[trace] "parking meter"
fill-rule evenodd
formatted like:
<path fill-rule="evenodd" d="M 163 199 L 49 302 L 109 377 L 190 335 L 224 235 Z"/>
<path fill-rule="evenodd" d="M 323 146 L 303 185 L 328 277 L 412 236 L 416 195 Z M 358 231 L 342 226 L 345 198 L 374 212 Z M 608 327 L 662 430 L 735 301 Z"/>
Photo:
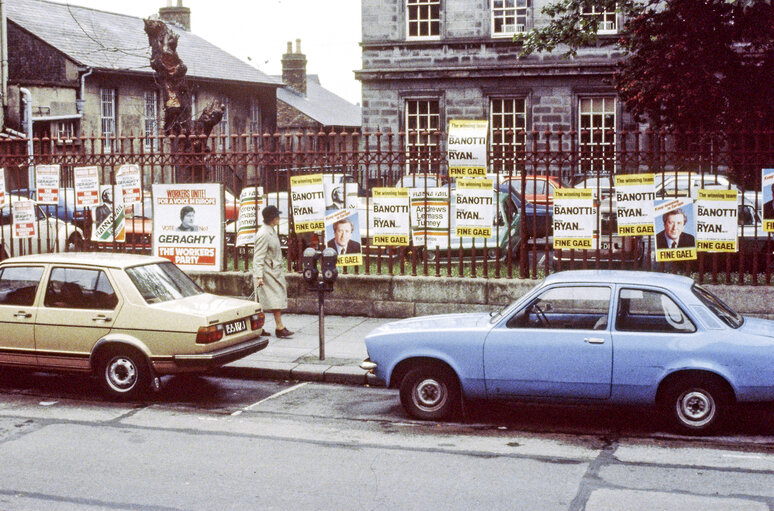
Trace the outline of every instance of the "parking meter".
<path fill-rule="evenodd" d="M 319 273 L 317 267 L 317 260 L 320 254 L 318 251 L 311 247 L 307 247 L 302 254 L 302 260 L 303 276 L 310 290 L 316 290 L 317 288 L 318 277 Z"/>
<path fill-rule="evenodd" d="M 322 253 L 322 265 L 321 265 L 323 281 L 327 288 L 331 289 L 338 275 L 338 271 L 336 267 L 337 259 L 338 255 L 335 249 L 328 247 Z"/>

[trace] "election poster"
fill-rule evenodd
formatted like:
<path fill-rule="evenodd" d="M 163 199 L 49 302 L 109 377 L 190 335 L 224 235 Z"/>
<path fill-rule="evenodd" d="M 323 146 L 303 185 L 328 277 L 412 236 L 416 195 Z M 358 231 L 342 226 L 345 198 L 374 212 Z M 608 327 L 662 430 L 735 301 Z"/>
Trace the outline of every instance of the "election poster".
<path fill-rule="evenodd" d="M 319 231 L 325 229 L 325 200 L 322 174 L 291 176 L 290 180 L 291 192 L 292 214 L 295 232 L 299 233 Z"/>
<path fill-rule="evenodd" d="M 74 175 L 75 203 L 76 208 L 85 208 L 100 205 L 99 175 L 99 168 L 95 166 L 87 167 L 75 167 L 73 170 Z"/>
<path fill-rule="evenodd" d="M 474 179 L 459 179 L 457 182 L 456 195 L 454 199 L 454 215 L 456 228 L 455 233 L 457 237 L 476 237 L 487 238 L 491 237 L 494 215 L 494 194 L 492 181 L 488 179 L 472 178 Z"/>
<path fill-rule="evenodd" d="M 696 205 L 696 229 L 697 251 L 718 252 L 738 252 L 738 190 L 708 189 L 698 189 Z"/>
<path fill-rule="evenodd" d="M 6 207 L 7 199 L 5 180 L 5 169 L 0 167 L 0 208 Z"/>
<path fill-rule="evenodd" d="M 20 200 L 12 203 L 12 211 L 13 233 L 13 238 L 33 238 L 37 236 L 36 227 L 36 214 L 35 210 L 36 206 L 35 202 L 27 200 Z"/>
<path fill-rule="evenodd" d="M 769 168 L 767 169 L 762 169 L 762 198 L 763 202 L 762 209 L 763 231 L 767 232 L 774 232 L 774 168 Z"/>
<path fill-rule="evenodd" d="M 589 188 L 557 188 L 554 192 L 553 235 L 553 249 L 573 249 L 590 250 L 594 248 L 594 242 L 596 227 L 597 210 L 594 204 L 594 191 Z"/>
<path fill-rule="evenodd" d="M 222 185 L 217 183 L 204 184 L 152 184 L 153 212 L 153 254 L 168 259 L 185 270 L 221 271 L 223 267 L 223 254 L 224 194 Z"/>
<path fill-rule="evenodd" d="M 434 249 L 440 245 L 444 245 L 449 236 L 450 219 L 449 214 L 450 209 L 449 192 L 447 188 L 439 187 L 435 188 L 409 188 L 411 212 L 412 241 L 414 246 L 425 246 L 429 249 Z"/>
<path fill-rule="evenodd" d="M 36 200 L 38 204 L 48 204 L 57 205 L 59 201 L 60 175 L 60 165 L 55 164 L 53 165 L 37 165 L 35 169 L 36 185 Z"/>
<path fill-rule="evenodd" d="M 653 203 L 655 199 L 655 176 L 651 173 L 646 174 L 618 175 L 614 177 L 616 199 L 617 231 L 619 236 L 633 236 L 654 235 L 653 217 L 654 216 Z"/>
<path fill-rule="evenodd" d="M 654 226 L 656 250 L 656 260 L 660 262 L 689 260 L 693 260 L 697 258 L 695 231 L 696 220 L 693 200 L 689 197 L 655 200 L 654 207 Z"/>
<path fill-rule="evenodd" d="M 408 188 L 373 188 L 372 215 L 373 229 L 371 233 L 375 245 L 388 246 L 409 246 L 410 223 L 409 212 L 410 208 Z"/>
<path fill-rule="evenodd" d="M 243 189 L 240 195 L 240 204 L 237 222 L 236 246 L 252 246 L 255 242 L 256 233 L 262 222 L 262 217 L 261 212 L 264 207 L 263 187 L 250 186 Z"/>
<path fill-rule="evenodd" d="M 341 174 L 325 174 L 323 177 L 323 182 L 325 198 L 325 206 L 326 212 L 338 209 L 356 209 L 358 205 L 358 184 L 353 182 L 345 182 L 345 177 Z"/>
<path fill-rule="evenodd" d="M 139 165 L 133 164 L 125 164 L 120 166 L 116 173 L 116 185 L 122 188 L 123 196 L 125 206 L 142 203 L 142 196 L 141 175 Z"/>
<path fill-rule="evenodd" d="M 110 185 L 101 185 L 100 190 L 101 205 L 92 208 L 92 220 L 91 241 L 100 242 L 125 242 L 125 212 L 122 187 Z"/>
<path fill-rule="evenodd" d="M 450 177 L 485 177 L 487 173 L 487 142 L 488 122 L 484 120 L 450 120 L 448 136 L 448 165 Z"/>
<path fill-rule="evenodd" d="M 357 211 L 345 209 L 335 211 L 325 217 L 325 237 L 326 247 L 334 248 L 338 254 L 337 261 L 337 265 L 342 266 L 360 266 L 363 262 L 361 238 L 359 220 Z"/>

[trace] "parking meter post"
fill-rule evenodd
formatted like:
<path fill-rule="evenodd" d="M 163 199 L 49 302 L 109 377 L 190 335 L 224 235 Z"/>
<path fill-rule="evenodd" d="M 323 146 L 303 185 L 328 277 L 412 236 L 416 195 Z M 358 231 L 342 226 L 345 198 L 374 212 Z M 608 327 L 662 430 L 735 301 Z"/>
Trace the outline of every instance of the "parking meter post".
<path fill-rule="evenodd" d="M 318 320 L 319 326 L 319 360 L 325 360 L 325 345 L 324 322 L 324 301 L 325 291 L 323 282 L 318 282 L 318 292 L 319 314 Z"/>

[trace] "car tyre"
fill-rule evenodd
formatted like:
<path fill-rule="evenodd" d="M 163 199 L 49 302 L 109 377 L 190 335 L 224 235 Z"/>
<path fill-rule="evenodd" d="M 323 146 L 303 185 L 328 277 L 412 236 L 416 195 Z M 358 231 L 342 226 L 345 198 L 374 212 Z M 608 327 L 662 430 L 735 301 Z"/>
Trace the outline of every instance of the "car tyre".
<path fill-rule="evenodd" d="M 114 399 L 123 400 L 133 399 L 141 396 L 150 388 L 151 376 L 149 367 L 146 359 L 139 351 L 129 348 L 113 348 L 101 355 L 97 375 L 101 386 L 106 395 Z"/>
<path fill-rule="evenodd" d="M 670 385 L 665 391 L 662 406 L 662 410 L 674 429 L 680 433 L 692 435 L 702 435 L 717 431 L 724 421 L 732 404 L 733 399 L 726 387 L 713 378 L 707 377 L 694 377 L 689 379 L 682 379 Z"/>
<path fill-rule="evenodd" d="M 411 416 L 424 420 L 440 420 L 448 418 L 458 411 L 460 400 L 460 387 L 456 376 L 452 370 L 439 364 L 422 365 L 408 371 L 401 381 L 400 388 L 400 397 L 402 405 Z"/>

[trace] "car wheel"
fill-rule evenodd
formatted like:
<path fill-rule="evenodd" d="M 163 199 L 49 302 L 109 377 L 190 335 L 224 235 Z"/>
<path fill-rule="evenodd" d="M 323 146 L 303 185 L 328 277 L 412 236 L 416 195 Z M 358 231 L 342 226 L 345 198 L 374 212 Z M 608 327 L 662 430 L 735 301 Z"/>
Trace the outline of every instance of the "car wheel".
<path fill-rule="evenodd" d="M 81 235 L 77 232 L 70 235 L 68 239 L 66 248 L 68 252 L 77 252 L 82 251 L 83 247 L 83 239 Z"/>
<path fill-rule="evenodd" d="M 150 388 L 150 370 L 144 356 L 136 350 L 129 348 L 114 348 L 100 356 L 100 363 L 98 367 L 98 378 L 103 389 L 108 396 L 118 399 L 130 399 L 140 396 Z"/>
<path fill-rule="evenodd" d="M 405 375 L 400 384 L 400 393 L 401 403 L 409 414 L 416 418 L 427 420 L 440 420 L 449 417 L 457 410 L 460 399 L 460 393 L 459 384 L 455 374 L 449 368 L 439 365 L 422 365 L 411 370 Z"/>
<path fill-rule="evenodd" d="M 666 416 L 677 431 L 687 434 L 706 434 L 716 430 L 722 423 L 730 407 L 732 399 L 727 389 L 713 378 L 701 377 L 681 380 L 671 385 L 664 394 L 663 409 Z"/>

